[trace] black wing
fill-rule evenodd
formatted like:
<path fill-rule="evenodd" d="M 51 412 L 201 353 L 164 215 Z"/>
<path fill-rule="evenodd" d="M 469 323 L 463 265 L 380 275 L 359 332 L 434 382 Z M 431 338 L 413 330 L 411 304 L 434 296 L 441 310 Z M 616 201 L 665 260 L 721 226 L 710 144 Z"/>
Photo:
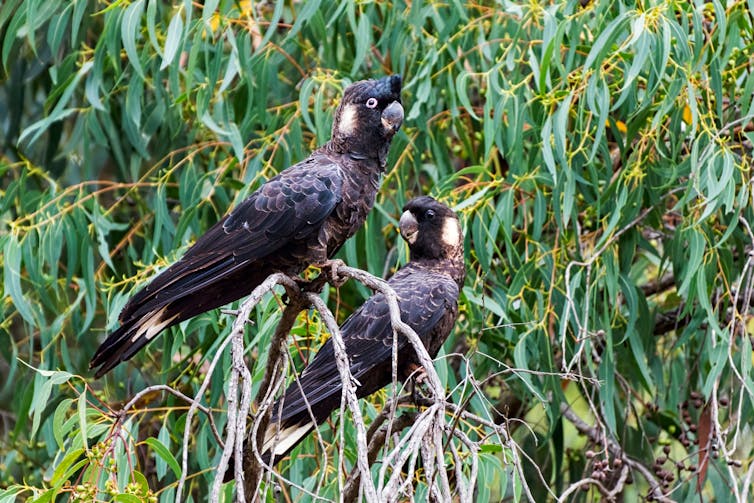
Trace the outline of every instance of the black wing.
<path fill-rule="evenodd" d="M 368 395 L 389 384 L 392 378 L 392 355 L 393 333 L 390 321 L 388 305 L 383 295 L 377 293 L 348 318 L 340 329 L 349 355 L 351 373 L 361 384 L 358 390 L 359 398 Z M 455 312 L 458 295 L 458 286 L 450 279 L 436 274 L 428 275 L 414 272 L 410 279 L 402 279 L 410 274 L 410 265 L 403 268 L 390 282 L 398 295 L 402 320 L 414 329 L 426 347 L 431 346 L 433 332 L 445 315 L 451 311 Z M 341 380 L 335 361 L 332 341 L 328 340 L 301 374 L 298 383 L 293 382 L 285 394 L 281 423 L 309 419 L 307 401 L 319 424 L 340 404 Z M 411 344 L 403 337 L 399 337 L 399 356 L 405 354 Z M 307 399 L 302 396 L 302 389 Z M 275 404 L 274 411 L 279 410 Z"/>
<path fill-rule="evenodd" d="M 318 164 L 315 159 L 310 159 L 285 171 L 267 182 L 197 240 L 181 259 L 156 277 L 149 285 L 134 296 L 122 311 L 120 319 L 124 320 L 152 311 L 159 306 L 144 304 L 149 300 L 168 302 L 198 292 L 212 283 L 220 281 L 253 262 L 275 253 L 292 241 L 304 239 L 308 236 L 319 231 L 322 224 L 341 200 L 342 180 L 339 168 L 334 164 Z"/>
<path fill-rule="evenodd" d="M 277 267 L 288 267 L 297 272 L 309 265 L 304 255 L 305 251 L 288 245 L 302 241 L 319 232 L 323 223 L 342 199 L 343 178 L 339 167 L 324 156 L 314 156 L 284 171 L 267 182 L 197 240 L 181 259 L 153 279 L 151 283 L 131 298 L 120 314 L 121 327 L 111 334 L 98 349 L 91 361 L 90 367 L 100 366 L 95 375 L 100 376 L 122 361 L 128 359 L 165 328 L 197 314 L 225 304 L 248 293 Z"/>

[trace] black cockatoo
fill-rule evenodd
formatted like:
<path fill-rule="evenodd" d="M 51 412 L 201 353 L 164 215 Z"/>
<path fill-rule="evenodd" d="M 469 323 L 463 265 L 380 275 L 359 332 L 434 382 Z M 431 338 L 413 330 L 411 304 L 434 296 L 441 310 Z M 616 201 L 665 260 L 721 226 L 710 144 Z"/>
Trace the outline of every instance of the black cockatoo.
<path fill-rule="evenodd" d="M 269 275 L 277 271 L 297 275 L 310 265 L 323 265 L 362 225 L 375 200 L 391 141 L 403 122 L 404 113 L 401 103 L 401 76 L 393 75 L 382 79 L 357 82 L 347 87 L 335 113 L 331 139 L 302 162 L 288 168 L 264 184 L 199 238 L 178 261 L 157 276 L 125 305 L 119 317 L 121 324 L 98 348 L 90 364 L 97 378 L 132 356 L 165 329 L 182 321 L 246 296 Z"/>
<path fill-rule="evenodd" d="M 465 278 L 463 237 L 458 218 L 452 210 L 427 195 L 407 202 L 400 220 L 400 234 L 408 242 L 411 260 L 387 281 L 398 296 L 401 317 L 419 336 L 431 357 L 435 357 L 451 330 L 457 317 L 459 293 Z M 260 451 L 265 461 L 274 463 L 291 450 L 341 405 L 342 382 L 336 364 L 332 340 L 328 340 L 301 374 L 297 382 L 293 382 L 272 408 L 272 414 Z M 358 381 L 357 396 L 361 398 L 371 394 L 392 382 L 393 331 L 390 320 L 388 305 L 383 295 L 378 293 L 371 297 L 342 324 L 341 330 L 353 377 Z M 403 336 L 398 337 L 398 377 L 405 380 L 419 365 L 419 361 L 409 341 Z"/>

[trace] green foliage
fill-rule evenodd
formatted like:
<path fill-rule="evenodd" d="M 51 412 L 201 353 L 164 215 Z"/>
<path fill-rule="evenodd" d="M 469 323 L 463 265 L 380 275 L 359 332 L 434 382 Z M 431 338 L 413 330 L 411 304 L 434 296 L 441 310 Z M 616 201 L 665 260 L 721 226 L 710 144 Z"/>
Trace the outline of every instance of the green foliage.
<path fill-rule="evenodd" d="M 506 423 L 526 456 L 504 447 L 480 425 L 459 425 L 479 445 L 478 499 L 546 499 L 593 475 L 611 489 L 624 465 L 614 462 L 617 445 L 629 461 L 674 474 L 665 486 L 679 502 L 714 495 L 719 501 L 751 499 L 745 477 L 752 459 L 752 298 L 754 277 L 751 166 L 753 104 L 751 2 L 604 1 L 512 2 L 252 2 L 224 0 L 198 2 L 9 0 L 0 5 L 0 201 L 3 301 L 0 311 L 0 397 L 3 441 L 0 452 L 0 500 L 52 501 L 58 493 L 116 501 L 172 501 L 180 474 L 187 403 L 170 394 L 149 395 L 117 423 L 110 414 L 148 385 L 164 383 L 195 397 L 212 356 L 229 332 L 229 316 L 215 311 L 182 324 L 99 383 L 86 379 L 88 359 L 130 295 L 261 182 L 301 158 L 328 138 L 332 111 L 349 81 L 392 73 L 404 74 L 406 122 L 394 143 L 378 203 L 363 230 L 343 247 L 341 259 L 381 276 L 406 258 L 393 226 L 405 200 L 424 192 L 456 205 L 466 229 L 468 275 L 457 328 L 437 366 L 457 402 L 480 416 Z M 281 468 L 289 480 L 334 499 L 338 490 L 334 425 L 306 441 Z M 188 482 L 194 499 L 205 500 L 220 453 L 207 416 L 198 415 L 188 450 Z M 247 341 L 255 383 L 262 377 L 267 346 L 279 315 L 279 300 L 271 296 L 257 308 Z M 304 314 L 292 333 L 294 361 L 298 366 L 325 336 L 319 321 Z M 229 356 L 224 354 L 203 399 L 222 433 Z M 343 318 L 370 293 L 351 284 L 330 293 L 330 305 Z M 632 465 L 628 496 L 648 493 L 652 483 Z M 563 413 L 565 406 L 599 434 L 597 443 Z M 373 418 L 387 395 L 381 392 L 364 410 Z M 323 444 L 330 450 L 328 471 L 315 456 Z M 347 442 L 346 464 L 354 465 L 355 443 Z M 576 499 L 600 499 L 597 485 Z M 672 462 L 703 472 L 677 471 Z M 709 441 L 715 457 L 705 457 Z M 598 468 L 604 458 L 612 470 Z"/>

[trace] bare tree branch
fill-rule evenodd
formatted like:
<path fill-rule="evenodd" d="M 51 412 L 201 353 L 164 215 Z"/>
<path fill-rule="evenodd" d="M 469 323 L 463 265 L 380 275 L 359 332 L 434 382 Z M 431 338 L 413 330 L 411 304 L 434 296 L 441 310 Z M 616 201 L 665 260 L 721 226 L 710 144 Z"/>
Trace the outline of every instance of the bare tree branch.
<path fill-rule="evenodd" d="M 619 459 L 631 468 L 639 472 L 645 479 L 650 487 L 650 493 L 657 501 L 672 502 L 663 492 L 660 484 L 650 470 L 640 462 L 631 458 L 625 454 L 621 446 L 611 439 L 607 439 L 607 448 L 614 457 Z M 564 401 L 560 406 L 560 410 L 564 417 L 570 421 L 579 432 L 585 435 L 594 443 L 602 443 L 605 437 L 593 427 L 584 422 Z"/>
<path fill-rule="evenodd" d="M 360 472 L 369 476 L 369 463 L 367 459 L 367 443 L 366 430 L 356 394 L 356 382 L 350 371 L 350 365 L 344 342 L 340 333 L 340 329 L 334 317 L 320 297 L 309 292 L 306 297 L 320 314 L 331 335 L 337 368 L 340 374 L 343 390 L 357 431 L 357 461 Z M 377 493 L 370 476 L 361 477 L 361 486 L 368 501 L 376 501 Z"/>
<path fill-rule="evenodd" d="M 245 493 L 257 495 L 263 472 L 263 463 L 258 451 L 258 446 L 262 444 L 269 421 L 276 393 L 283 385 L 285 376 L 286 366 L 283 358 L 288 334 L 294 325 L 299 313 L 305 306 L 299 291 L 289 288 L 289 303 L 284 310 L 271 341 L 265 374 L 255 401 L 255 407 L 256 411 L 251 431 L 247 437 L 247 444 L 243 456 Z M 271 470 L 271 468 L 264 466 L 265 470 Z M 236 483 L 240 483 L 237 478 Z"/>
<path fill-rule="evenodd" d="M 508 435 L 506 427 L 473 415 L 447 401 L 445 391 L 434 368 L 433 362 L 416 333 L 401 320 L 396 294 L 386 282 L 363 271 L 334 262 L 327 281 L 337 277 L 352 278 L 383 294 L 388 304 L 395 336 L 407 337 L 425 371 L 430 394 L 424 410 L 396 415 L 395 405 L 409 401 L 407 397 L 395 398 L 389 402 L 367 431 L 356 395 L 356 384 L 351 373 L 345 345 L 334 317 L 321 297 L 311 292 L 311 288 L 320 288 L 325 282 L 320 278 L 302 290 L 296 280 L 281 274 L 272 276 L 255 290 L 236 313 L 231 335 L 220 347 L 190 409 L 184 434 L 184 467 L 186 462 L 192 409 L 201 408 L 200 398 L 207 388 L 210 377 L 226 345 L 231 344 L 233 364 L 227 393 L 228 409 L 228 422 L 223 450 L 212 489 L 211 501 L 218 501 L 223 477 L 232 456 L 235 460 L 233 471 L 239 501 L 259 500 L 262 476 L 274 477 L 318 499 L 322 497 L 285 479 L 262 461 L 259 451 L 275 399 L 284 382 L 287 365 L 287 335 L 295 324 L 299 312 L 309 306 L 317 310 L 333 339 L 336 361 L 342 382 L 344 402 L 350 410 L 357 433 L 357 463 L 341 487 L 343 501 L 353 501 L 362 493 L 367 501 L 396 501 L 412 493 L 413 477 L 403 477 L 407 462 L 410 474 L 421 456 L 429 495 L 435 501 L 450 501 L 454 490 L 462 499 L 473 496 L 478 467 L 479 442 L 474 442 L 458 428 L 456 417 L 462 417 L 494 432 L 509 449 L 529 500 L 534 499 L 523 478 L 523 472 L 517 446 Z M 265 375 L 256 398 L 250 434 L 245 435 L 246 419 L 250 405 L 251 374 L 244 360 L 243 336 L 249 315 L 264 294 L 272 290 L 276 285 L 283 285 L 289 298 L 269 347 Z M 400 432 L 407 427 L 408 431 L 394 438 L 394 446 L 385 453 L 377 481 L 372 480 L 370 469 L 382 448 L 391 444 L 391 432 Z M 454 459 L 454 489 L 451 485 L 446 464 L 446 452 Z M 463 460 L 470 458 L 471 472 L 466 476 Z M 185 474 L 179 481 L 179 496 L 185 482 Z M 450 424 L 445 418 L 449 411 L 454 415 Z"/>
<path fill-rule="evenodd" d="M 262 297 L 276 286 L 281 284 L 291 288 L 298 288 L 292 279 L 283 274 L 273 274 L 257 287 L 243 303 L 234 322 L 231 334 L 219 347 L 212 361 L 205 377 L 187 414 L 183 440 L 182 459 L 182 471 L 176 490 L 176 502 L 180 503 L 187 474 L 188 448 L 191 436 L 191 421 L 201 399 L 209 385 L 214 369 L 228 344 L 234 342 L 233 367 L 228 394 L 228 424 L 226 428 L 226 439 L 220 462 L 217 469 L 210 497 L 211 503 L 219 500 L 219 490 L 232 453 L 242 453 L 243 435 L 238 435 L 238 431 L 244 431 L 250 394 L 250 375 L 243 359 L 243 336 L 248 318 L 254 307 L 260 302 Z M 249 389 L 242 391 L 241 401 L 247 403 L 236 404 L 238 379 L 244 379 L 244 387 Z M 236 477 L 243 477 L 240 467 L 235 470 Z M 244 501 L 243 489 L 238 489 L 240 501 Z"/>
<path fill-rule="evenodd" d="M 391 419 L 386 425 L 385 421 L 391 413 L 392 408 L 391 404 L 386 404 L 382 411 L 375 419 L 370 426 L 367 436 L 369 442 L 367 456 L 368 462 L 370 466 L 374 463 L 380 450 L 385 446 L 390 431 L 400 431 L 407 427 L 416 420 L 417 414 L 405 411 L 394 419 Z M 355 467 L 350 473 L 346 481 L 344 489 L 342 493 L 343 501 L 347 503 L 355 501 L 358 496 L 359 492 L 361 472 Z M 411 398 L 405 394 L 401 399 L 409 400 Z"/>

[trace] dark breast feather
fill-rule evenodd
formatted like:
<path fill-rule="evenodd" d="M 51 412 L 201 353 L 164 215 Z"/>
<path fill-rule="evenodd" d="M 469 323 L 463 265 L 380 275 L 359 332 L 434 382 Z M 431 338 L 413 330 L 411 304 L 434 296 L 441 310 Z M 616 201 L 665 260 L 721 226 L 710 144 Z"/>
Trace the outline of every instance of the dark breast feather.
<path fill-rule="evenodd" d="M 335 210 L 322 227 L 319 244 L 327 250 L 328 256 L 333 256 L 347 240 L 360 229 L 373 206 L 380 184 L 381 170 L 375 161 L 368 159 L 355 160 L 344 154 L 337 154 L 333 158 L 341 168 L 343 176 L 343 183 L 341 193 L 342 200 Z"/>

